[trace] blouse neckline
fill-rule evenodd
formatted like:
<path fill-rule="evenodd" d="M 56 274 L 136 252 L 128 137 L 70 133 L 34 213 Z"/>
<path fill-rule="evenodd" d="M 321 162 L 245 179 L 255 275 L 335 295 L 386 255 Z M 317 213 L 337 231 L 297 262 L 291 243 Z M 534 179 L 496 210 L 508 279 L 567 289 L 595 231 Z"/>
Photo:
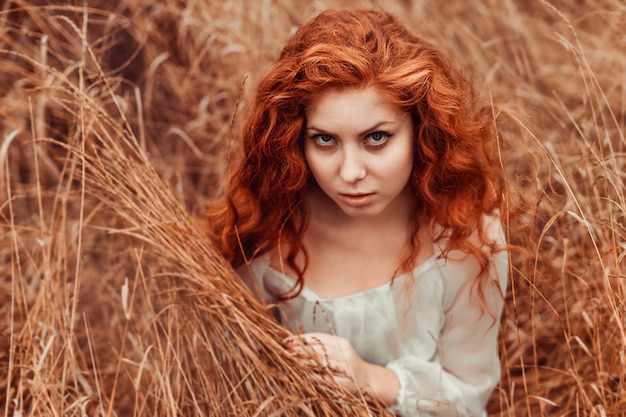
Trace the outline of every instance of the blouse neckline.
<path fill-rule="evenodd" d="M 378 292 L 385 291 L 398 282 L 404 281 L 409 273 L 408 271 L 407 273 L 400 275 L 389 281 L 374 287 L 363 290 L 353 293 L 335 297 L 323 297 L 305 285 L 303 287 L 300 295 L 308 299 L 323 301 L 333 301 L 344 300 L 357 297 L 360 297 Z M 434 244 L 435 249 L 434 253 L 414 268 L 411 270 L 410 274 L 414 277 L 422 274 L 435 265 L 439 255 L 437 252 L 439 248 Z M 295 285 L 295 280 L 291 277 L 282 272 L 275 269 L 269 264 L 269 255 L 267 255 L 268 269 L 285 281 L 292 287 Z"/>

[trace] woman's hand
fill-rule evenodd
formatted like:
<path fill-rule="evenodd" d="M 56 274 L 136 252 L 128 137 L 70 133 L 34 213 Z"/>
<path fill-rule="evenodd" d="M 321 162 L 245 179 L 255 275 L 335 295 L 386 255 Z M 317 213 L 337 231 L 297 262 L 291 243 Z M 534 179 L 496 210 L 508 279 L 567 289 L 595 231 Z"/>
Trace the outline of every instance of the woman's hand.
<path fill-rule="evenodd" d="M 368 393 L 378 398 L 388 406 L 395 405 L 400 387 L 398 378 L 395 373 L 386 367 L 366 362 L 361 358 L 348 340 L 341 337 L 323 333 L 306 333 L 299 336 L 293 336 L 285 339 L 284 343 L 289 352 L 300 358 L 304 363 L 325 367 L 331 371 L 336 382 L 351 392 L 355 393 L 364 388 Z"/>
<path fill-rule="evenodd" d="M 369 379 L 368 370 L 371 365 L 363 360 L 358 354 L 348 340 L 337 336 L 323 333 L 308 333 L 301 335 L 288 338 L 284 342 L 288 350 L 293 353 L 301 356 L 302 360 L 311 363 L 326 367 L 331 371 L 336 381 L 351 392 L 357 392 L 359 386 L 365 388 L 369 387 Z"/>

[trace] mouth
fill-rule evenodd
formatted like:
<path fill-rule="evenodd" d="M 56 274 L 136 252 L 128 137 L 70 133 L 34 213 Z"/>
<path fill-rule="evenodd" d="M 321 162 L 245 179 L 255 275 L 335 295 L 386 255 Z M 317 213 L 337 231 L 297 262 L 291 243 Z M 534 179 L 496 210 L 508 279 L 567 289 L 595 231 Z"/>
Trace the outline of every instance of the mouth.
<path fill-rule="evenodd" d="M 374 197 L 375 193 L 356 193 L 344 194 L 340 194 L 342 199 L 347 205 L 355 207 L 361 207 L 367 205 L 371 202 Z"/>

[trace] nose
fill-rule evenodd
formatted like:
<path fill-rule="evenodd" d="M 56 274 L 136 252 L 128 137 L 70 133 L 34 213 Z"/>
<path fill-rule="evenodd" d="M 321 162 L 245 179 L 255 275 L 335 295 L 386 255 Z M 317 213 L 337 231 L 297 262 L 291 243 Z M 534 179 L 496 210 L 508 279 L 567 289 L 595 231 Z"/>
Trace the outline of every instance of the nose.
<path fill-rule="evenodd" d="M 340 170 L 340 178 L 347 183 L 354 183 L 362 179 L 366 176 L 366 169 L 363 156 L 358 149 L 353 149 L 347 146 L 344 150 Z"/>

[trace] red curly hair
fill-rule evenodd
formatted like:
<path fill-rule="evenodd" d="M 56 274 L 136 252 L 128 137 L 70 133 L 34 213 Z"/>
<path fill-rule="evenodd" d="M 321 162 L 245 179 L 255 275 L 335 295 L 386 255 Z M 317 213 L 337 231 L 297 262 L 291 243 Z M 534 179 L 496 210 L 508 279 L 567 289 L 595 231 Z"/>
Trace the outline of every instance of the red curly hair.
<path fill-rule="evenodd" d="M 288 265 L 298 273 L 296 294 L 302 289 L 304 269 L 296 264 L 296 255 L 306 252 L 301 241 L 309 219 L 307 208 L 302 202 L 304 192 L 314 181 L 303 156 L 303 141 L 305 126 L 305 110 L 317 95 L 329 88 L 359 88 L 373 86 L 392 104 L 412 115 L 415 128 L 414 165 L 409 184 L 414 198 L 413 253 L 404 266 L 409 267 L 418 250 L 416 239 L 419 219 L 428 219 L 433 231 L 438 224 L 444 232 L 435 237 L 435 241 L 446 238 L 446 250 L 458 249 L 477 257 L 484 273 L 488 267 L 490 253 L 485 253 L 486 238 L 483 234 L 483 216 L 501 209 L 504 184 L 502 170 L 490 157 L 494 152 L 496 131 L 491 107 L 476 108 L 472 84 L 438 49 L 412 34 L 390 14 L 372 10 L 356 11 L 325 11 L 300 27 L 287 43 L 276 62 L 259 84 L 255 100 L 243 131 L 243 158 L 230 177 L 223 203 L 209 210 L 208 215 L 215 242 L 235 267 L 254 257 L 286 244 Z M 477 230 L 479 239 L 470 238 Z"/>

